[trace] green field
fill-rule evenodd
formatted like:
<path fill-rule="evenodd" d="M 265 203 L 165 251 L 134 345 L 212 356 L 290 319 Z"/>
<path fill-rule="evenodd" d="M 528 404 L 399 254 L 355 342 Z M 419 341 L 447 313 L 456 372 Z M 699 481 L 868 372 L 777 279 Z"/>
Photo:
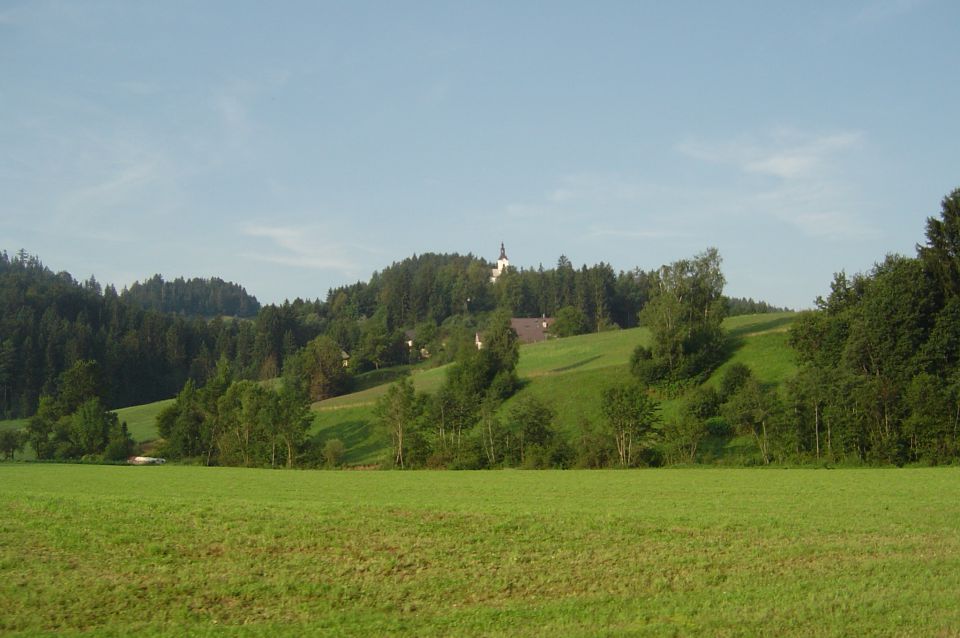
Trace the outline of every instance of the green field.
<path fill-rule="evenodd" d="M 163 408 L 173 403 L 174 399 L 168 399 L 152 403 L 115 410 L 120 421 L 125 421 L 134 440 L 139 442 L 150 441 L 157 438 L 156 417 Z"/>
<path fill-rule="evenodd" d="M 840 636 L 951 636 L 960 634 L 960 473 L 957 468 L 857 470 L 708 470 L 424 472 L 307 472 L 173 466 L 137 467 L 0 464 L 0 635 L 238 635 L 593 636 L 597 635 Z"/>

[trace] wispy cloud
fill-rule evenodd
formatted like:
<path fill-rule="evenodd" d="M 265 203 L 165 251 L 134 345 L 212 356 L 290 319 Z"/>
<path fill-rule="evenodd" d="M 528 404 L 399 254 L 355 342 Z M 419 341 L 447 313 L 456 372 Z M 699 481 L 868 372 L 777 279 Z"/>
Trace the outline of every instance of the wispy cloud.
<path fill-rule="evenodd" d="M 585 171 L 560 177 L 554 186 L 544 191 L 540 198 L 529 202 L 514 202 L 504 206 L 504 212 L 515 221 L 526 219 L 533 220 L 535 224 L 552 228 L 583 228 L 577 237 L 587 240 L 673 240 L 689 236 L 689 210 L 696 208 L 687 189 L 678 189 L 673 186 L 623 174 Z"/>
<path fill-rule="evenodd" d="M 214 89 L 209 98 L 209 106 L 215 115 L 228 143 L 232 146 L 234 151 L 245 146 L 251 136 L 257 132 L 258 120 L 256 113 L 257 101 L 264 96 L 283 87 L 290 81 L 292 74 L 285 70 L 276 70 L 254 77 L 237 78 Z"/>
<path fill-rule="evenodd" d="M 663 187 L 653 185 L 618 174 L 591 172 L 584 172 L 561 177 L 556 185 L 545 192 L 541 198 L 530 202 L 513 202 L 505 205 L 504 210 L 508 215 L 520 217 L 547 216 L 556 217 L 582 217 L 641 206 L 662 193 Z"/>
<path fill-rule="evenodd" d="M 875 238 L 880 232 L 859 213 L 863 206 L 860 199 L 852 188 L 836 181 L 785 185 L 757 193 L 743 202 L 743 207 L 756 214 L 770 216 L 792 225 L 806 235 L 814 238 L 830 240 L 857 240 Z"/>
<path fill-rule="evenodd" d="M 143 239 L 138 229 L 148 220 L 168 216 L 175 212 L 177 193 L 174 174 L 161 155 L 143 154 L 132 157 L 109 157 L 111 161 L 85 166 L 71 165 L 71 170 L 79 171 L 81 175 L 69 175 L 74 183 L 53 196 L 51 203 L 53 215 L 47 225 L 47 231 L 91 239 L 115 242 L 131 242 Z"/>
<path fill-rule="evenodd" d="M 862 215 L 862 204 L 850 185 L 843 181 L 844 155 L 862 146 L 864 135 L 857 131 L 844 131 L 822 135 L 805 135 L 793 130 L 778 130 L 762 136 L 717 143 L 709 143 L 689 139 L 677 145 L 676 150 L 681 154 L 697 160 L 731 168 L 744 176 L 753 176 L 764 181 L 742 185 L 739 190 L 728 195 L 727 206 L 749 215 L 764 215 L 789 223 L 808 236 L 824 239 L 861 239 L 875 237 L 878 233 Z"/>
<path fill-rule="evenodd" d="M 350 274 L 357 272 L 359 263 L 351 255 L 358 250 L 365 251 L 362 247 L 340 241 L 329 230 L 313 226 L 304 227 L 290 226 L 269 226 L 261 224 L 244 224 L 239 231 L 247 237 L 268 240 L 271 245 L 264 250 L 244 252 L 244 257 L 264 262 L 300 268 L 337 271 Z"/>
<path fill-rule="evenodd" d="M 632 230 L 627 228 L 615 229 L 604 227 L 591 227 L 588 231 L 589 237 L 611 237 L 625 239 L 659 239 L 678 238 L 687 235 L 679 230 L 671 229 L 660 229 Z"/>
<path fill-rule="evenodd" d="M 79 214 L 94 215 L 106 209 L 112 209 L 129 201 L 131 197 L 157 181 L 159 176 L 158 164 L 157 160 L 148 160 L 121 167 L 103 179 L 91 185 L 81 187 L 68 193 L 61 199 L 59 207 L 61 220 Z"/>
<path fill-rule="evenodd" d="M 830 158 L 837 153 L 854 147 L 860 143 L 863 134 L 853 131 L 813 137 L 805 137 L 792 132 L 781 132 L 772 135 L 769 140 L 759 141 L 748 139 L 717 144 L 690 140 L 684 141 L 676 147 L 679 152 L 692 158 L 717 164 L 734 166 L 746 173 L 762 174 L 787 179 L 807 177 L 822 169 Z"/>
<path fill-rule="evenodd" d="M 650 185 L 641 183 L 618 174 L 598 173 L 579 173 L 562 178 L 560 185 L 550 193 L 548 199 L 552 202 L 559 204 L 575 202 L 610 202 L 630 203 L 640 202 L 648 198 L 655 188 Z"/>

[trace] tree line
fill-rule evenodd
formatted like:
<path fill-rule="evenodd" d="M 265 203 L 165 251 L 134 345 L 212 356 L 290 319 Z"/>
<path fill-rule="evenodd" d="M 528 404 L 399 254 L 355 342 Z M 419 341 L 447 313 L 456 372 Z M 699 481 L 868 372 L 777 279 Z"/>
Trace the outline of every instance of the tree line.
<path fill-rule="evenodd" d="M 718 387 L 700 386 L 686 396 L 680 417 L 663 425 L 661 449 L 669 462 L 695 462 L 705 458 L 697 447 L 710 437 L 748 436 L 755 442 L 752 450 L 735 456 L 734 463 L 798 462 L 875 464 L 950 463 L 960 460 L 960 188 L 943 198 L 940 215 L 926 219 L 925 243 L 917 246 L 915 256 L 889 255 L 867 272 L 850 276 L 841 271 L 834 276 L 828 296 L 816 299 L 816 309 L 799 314 L 790 331 L 790 342 L 800 364 L 798 374 L 779 387 L 760 382 L 749 368 L 740 364 L 729 367 Z M 635 371 L 645 378 L 652 355 L 635 356 Z M 657 344 L 666 332 L 655 336 L 653 351 L 671 352 Z M 656 305 L 652 303 L 641 314 L 649 314 Z"/>
<path fill-rule="evenodd" d="M 261 380 L 281 376 L 287 363 L 314 338 L 326 334 L 350 359 L 351 370 L 358 372 L 407 363 L 428 352 L 436 363 L 453 362 L 461 351 L 472 347 L 473 334 L 482 328 L 495 310 L 501 309 L 514 316 L 556 315 L 555 335 L 559 336 L 636 325 L 638 310 L 644 306 L 658 284 L 658 272 L 638 270 L 616 273 L 605 263 L 577 269 L 563 256 L 554 269 L 518 270 L 509 268 L 494 286 L 489 280 L 489 263 L 470 255 L 428 253 L 406 259 L 372 275 L 370 280 L 330 290 L 324 301 L 298 299 L 260 308 L 251 320 L 241 317 L 259 305 L 241 287 L 215 278 L 165 281 L 157 275 L 118 294 L 113 286 L 102 287 L 93 276 L 81 283 L 65 272 L 53 273 L 36 257 L 21 251 L 12 257 L 0 251 L 0 417 L 27 417 L 37 410 L 41 396 L 56 394 L 59 376 L 79 360 L 97 361 L 104 386 L 103 401 L 112 408 L 145 403 L 174 396 L 189 378 L 201 386 L 214 372 L 218 361 L 226 356 L 237 379 Z"/>
<path fill-rule="evenodd" d="M 948 462 L 960 457 L 960 302 L 960 188 L 943 199 L 939 217 L 928 217 L 925 230 L 926 244 L 918 245 L 915 257 L 889 255 L 869 272 L 849 277 L 842 272 L 834 276 L 828 297 L 817 299 L 817 309 L 802 315 L 793 327 L 792 340 L 801 362 L 801 371 L 790 387 L 788 412 L 792 415 L 789 432 L 797 450 L 821 458 L 848 458 L 881 463 Z"/>
<path fill-rule="evenodd" d="M 121 292 L 121 299 L 144 309 L 193 317 L 208 317 L 225 316 L 250 318 L 256 316 L 261 304 L 240 285 L 214 277 L 208 279 L 200 278 L 185 279 L 180 276 L 172 281 L 165 281 L 161 275 L 157 274 L 143 282 L 135 282 Z"/>

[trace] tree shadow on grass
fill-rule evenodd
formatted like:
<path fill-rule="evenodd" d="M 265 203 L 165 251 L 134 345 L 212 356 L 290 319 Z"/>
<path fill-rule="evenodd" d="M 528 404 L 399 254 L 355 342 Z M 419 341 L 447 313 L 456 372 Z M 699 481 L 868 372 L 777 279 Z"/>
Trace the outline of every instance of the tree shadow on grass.
<path fill-rule="evenodd" d="M 327 440 L 338 439 L 342 441 L 346 449 L 346 461 L 353 461 L 365 458 L 382 447 L 375 438 L 371 441 L 371 433 L 372 423 L 365 420 L 356 419 L 339 423 L 312 437 L 312 443 L 321 447 Z"/>
<path fill-rule="evenodd" d="M 602 357 L 602 355 L 596 355 L 565 366 L 552 369 L 550 372 L 556 373 L 568 371 L 588 364 Z"/>
<path fill-rule="evenodd" d="M 788 325 L 792 323 L 796 320 L 796 316 L 780 316 L 758 323 L 753 323 L 737 327 L 728 331 L 728 335 L 736 338 L 740 338 L 748 336 L 752 334 L 774 330 Z"/>
<path fill-rule="evenodd" d="M 723 342 L 715 368 L 732 358 L 737 351 L 745 345 L 746 338 L 752 335 L 775 330 L 787 326 L 795 321 L 796 316 L 779 316 L 762 322 L 749 324 L 725 331 Z"/>
<path fill-rule="evenodd" d="M 354 393 L 396 381 L 405 376 L 410 375 L 410 370 L 409 366 L 396 366 L 398 367 L 387 368 L 371 371 L 357 375 L 352 378 L 350 392 Z"/>

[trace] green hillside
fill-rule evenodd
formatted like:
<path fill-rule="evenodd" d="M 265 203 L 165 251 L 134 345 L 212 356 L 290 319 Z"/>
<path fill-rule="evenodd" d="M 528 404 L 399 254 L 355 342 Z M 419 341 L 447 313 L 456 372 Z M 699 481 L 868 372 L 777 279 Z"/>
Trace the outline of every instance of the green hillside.
<path fill-rule="evenodd" d="M 173 398 L 156 402 L 114 410 L 120 420 L 127 423 L 132 438 L 138 442 L 146 442 L 154 440 L 158 437 L 156 426 L 156 417 L 163 408 L 173 402 Z M 25 429 L 30 419 L 15 419 L 13 420 L 0 420 L 0 430 L 13 429 Z M 16 459 L 29 460 L 35 459 L 35 453 L 29 445 L 25 445 L 22 451 L 16 455 Z"/>
<path fill-rule="evenodd" d="M 584 419 L 597 424 L 602 418 L 600 400 L 602 389 L 612 383 L 629 378 L 628 363 L 635 345 L 649 343 L 649 333 L 642 328 L 565 338 L 521 346 L 518 372 L 524 387 L 501 408 L 506 410 L 523 396 L 534 396 L 552 406 L 557 411 L 559 428 L 570 436 Z M 346 463 L 356 465 L 377 464 L 386 457 L 387 448 L 373 426 L 373 409 L 377 400 L 400 375 L 409 374 L 419 392 L 434 392 L 442 385 L 448 366 L 429 368 L 406 366 L 362 374 L 355 377 L 356 392 L 315 403 L 312 407 L 315 414 L 311 435 L 319 443 L 336 437 L 347 446 Z M 733 317 L 723 324 L 732 340 L 733 354 L 706 383 L 716 384 L 726 368 L 737 362 L 747 364 L 762 382 L 779 384 L 794 374 L 796 367 L 793 353 L 787 344 L 789 328 L 795 316 L 792 312 Z M 173 399 L 116 410 L 120 419 L 126 421 L 134 440 L 141 442 L 157 439 L 156 416 Z M 662 417 L 671 419 L 679 409 L 680 399 L 662 401 Z M 0 428 L 17 428 L 26 426 L 26 420 L 0 421 Z M 735 441 L 725 445 L 734 449 L 753 444 L 749 441 Z M 713 445 L 714 454 L 722 455 L 727 452 Z M 31 452 L 27 448 L 22 458 L 31 458 Z"/>
<path fill-rule="evenodd" d="M 629 359 L 636 345 L 649 343 L 649 333 L 644 328 L 597 333 L 521 346 L 518 372 L 524 387 L 500 409 L 506 410 L 523 396 L 534 396 L 551 405 L 557 411 L 559 428 L 568 435 L 574 433 L 583 419 L 598 423 L 602 417 L 600 399 L 602 389 L 611 383 L 627 379 Z M 733 317 L 724 324 L 732 341 L 733 354 L 706 383 L 716 384 L 726 368 L 737 362 L 747 364 L 762 382 L 778 384 L 795 374 L 796 368 L 793 352 L 788 345 L 788 330 L 795 316 L 792 312 Z M 347 446 L 346 462 L 360 465 L 376 463 L 386 458 L 387 449 L 373 428 L 373 408 L 377 399 L 386 392 L 389 382 L 314 404 L 316 415 L 311 434 L 321 441 L 333 438 L 340 438 Z M 412 372 L 412 378 L 418 391 L 432 392 L 441 386 L 447 367 Z M 662 416 L 668 420 L 676 414 L 681 400 L 675 399 L 662 402 Z M 739 455 L 741 445 L 752 443 L 735 440 L 729 444 Z"/>
<path fill-rule="evenodd" d="M 150 441 L 159 437 L 156 428 L 156 417 L 164 407 L 173 403 L 174 398 L 142 405 L 123 408 L 116 410 L 119 419 L 126 422 L 131 435 L 135 441 L 140 442 Z"/>

